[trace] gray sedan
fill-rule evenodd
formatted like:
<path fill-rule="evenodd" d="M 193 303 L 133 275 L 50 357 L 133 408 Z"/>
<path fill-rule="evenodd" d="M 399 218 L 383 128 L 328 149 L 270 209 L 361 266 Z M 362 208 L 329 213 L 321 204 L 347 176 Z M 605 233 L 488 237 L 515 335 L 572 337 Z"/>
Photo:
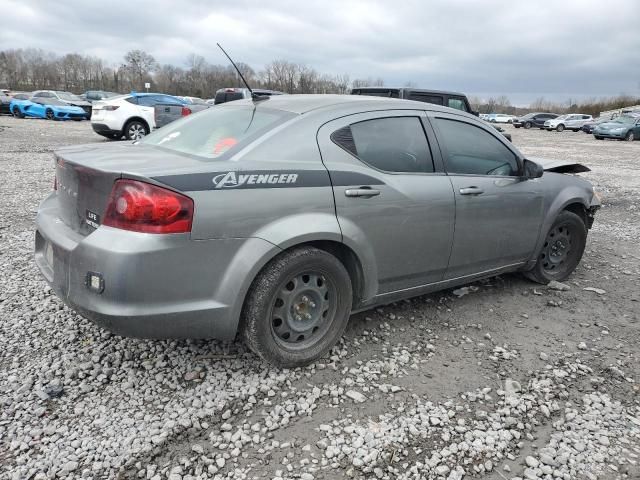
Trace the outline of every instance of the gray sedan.
<path fill-rule="evenodd" d="M 419 102 L 360 96 L 284 95 L 267 99 L 229 102 L 171 123 L 136 143 L 76 146 L 55 152 L 56 188 L 43 202 L 38 210 L 35 259 L 42 273 L 61 299 L 94 322 L 122 335 L 161 338 L 176 337 L 232 339 L 239 332 L 251 349 L 267 361 L 285 367 L 304 365 L 322 356 L 340 339 L 351 313 L 506 272 L 520 271 L 535 282 L 566 279 L 579 263 L 595 212 L 600 204 L 590 183 L 573 174 L 589 170 L 578 164 L 527 159 L 494 128 L 465 112 Z"/>

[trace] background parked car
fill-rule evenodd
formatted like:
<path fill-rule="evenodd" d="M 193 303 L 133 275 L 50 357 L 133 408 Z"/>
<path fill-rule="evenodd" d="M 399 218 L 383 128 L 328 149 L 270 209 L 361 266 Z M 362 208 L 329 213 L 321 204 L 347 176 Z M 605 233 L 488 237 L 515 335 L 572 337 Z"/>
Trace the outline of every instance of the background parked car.
<path fill-rule="evenodd" d="M 492 123 L 509 123 L 509 124 L 513 122 L 513 116 L 505 114 L 499 114 L 493 113 L 488 115 L 488 121 Z"/>
<path fill-rule="evenodd" d="M 110 139 L 119 139 L 123 136 L 129 140 L 137 140 L 148 134 L 156 127 L 155 118 L 155 106 L 161 104 L 171 104 L 185 107 L 186 101 L 180 98 L 160 93 L 131 93 L 131 94 L 114 97 L 93 103 L 92 128 L 97 133 Z"/>
<path fill-rule="evenodd" d="M 21 118 L 27 117 L 34 118 L 40 118 L 52 120 L 65 120 L 70 119 L 77 120 L 81 120 L 85 119 L 87 114 L 82 108 L 68 105 L 65 103 L 54 98 L 32 98 L 28 100 L 22 100 L 13 98 L 10 104 L 10 109 L 14 116 Z"/>
<path fill-rule="evenodd" d="M 593 133 L 595 138 L 599 140 L 607 138 L 631 141 L 640 139 L 640 115 L 622 115 L 611 121 L 598 124 L 594 129 Z"/>
<path fill-rule="evenodd" d="M 70 92 L 63 91 L 43 90 L 38 90 L 33 92 L 32 98 L 51 98 L 59 100 L 68 105 L 82 108 L 87 115 L 87 119 L 91 117 L 91 103 Z"/>
<path fill-rule="evenodd" d="M 519 128 L 522 127 L 526 129 L 533 127 L 544 128 L 544 123 L 548 120 L 556 118 L 559 115 L 552 113 L 540 113 L 536 112 L 527 114 L 521 117 L 516 118 L 512 123 L 515 128 Z"/>
<path fill-rule="evenodd" d="M 351 95 L 362 95 L 404 99 L 417 101 L 454 108 L 471 114 L 480 115 L 473 111 L 469 102 L 465 94 L 454 92 L 423 89 L 409 88 L 366 87 L 351 89 Z"/>
<path fill-rule="evenodd" d="M 609 122 L 613 119 L 610 117 L 605 117 L 607 118 L 599 117 L 601 118 L 594 119 L 585 123 L 581 128 L 582 131 L 588 134 L 592 134 L 594 129 L 596 125 L 607 122 Z"/>
<path fill-rule="evenodd" d="M 580 114 L 565 114 L 549 120 L 545 121 L 544 128 L 549 131 L 554 130 L 561 132 L 566 129 L 576 132 L 587 122 L 593 120 L 592 115 Z"/>
<path fill-rule="evenodd" d="M 213 101 L 215 105 L 241 99 L 251 98 L 251 92 L 246 88 L 224 88 L 216 91 L 216 95 Z M 259 89 L 252 89 L 253 93 L 260 96 L 282 95 L 284 93 L 275 90 Z M 211 104 L 211 99 L 206 102 Z"/>
<path fill-rule="evenodd" d="M 10 108 L 10 104 L 12 99 L 9 95 L 0 92 L 0 114 L 11 114 Z"/>
<path fill-rule="evenodd" d="M 197 97 L 193 97 L 181 96 L 183 97 L 178 97 L 186 102 L 186 105 L 166 104 L 157 104 L 154 108 L 154 115 L 156 128 L 160 128 L 180 118 L 206 109 L 212 106 L 212 105 Z"/>
<path fill-rule="evenodd" d="M 110 98 L 122 95 L 116 92 L 112 92 L 97 90 L 87 91 L 79 97 L 91 103 L 95 101 L 103 100 L 109 98 Z"/>

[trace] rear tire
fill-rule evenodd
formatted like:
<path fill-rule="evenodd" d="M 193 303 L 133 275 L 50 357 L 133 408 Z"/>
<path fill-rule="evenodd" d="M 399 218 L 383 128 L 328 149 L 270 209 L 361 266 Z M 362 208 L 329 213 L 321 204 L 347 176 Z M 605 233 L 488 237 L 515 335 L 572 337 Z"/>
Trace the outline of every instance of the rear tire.
<path fill-rule="evenodd" d="M 124 131 L 124 135 L 127 140 L 134 141 L 139 140 L 143 138 L 149 134 L 149 130 L 147 126 L 143 122 L 136 120 L 130 120 L 125 126 Z"/>
<path fill-rule="evenodd" d="M 537 283 L 546 284 L 553 280 L 563 281 L 574 271 L 581 259 L 586 245 L 587 229 L 583 221 L 577 214 L 567 211 L 562 211 L 553 223 L 537 256 L 537 262 L 533 269 L 523 273 L 525 277 Z"/>
<path fill-rule="evenodd" d="M 599 140 L 603 140 L 603 137 L 599 136 L 595 136 L 594 135 L 595 139 Z"/>
<path fill-rule="evenodd" d="M 321 357 L 337 343 L 346 328 L 352 307 L 352 284 L 348 273 L 343 264 L 335 257 L 327 252 L 311 247 L 302 247 L 284 253 L 269 262 L 257 276 L 248 293 L 242 310 L 240 331 L 248 347 L 265 361 L 278 367 L 289 368 L 304 366 Z"/>

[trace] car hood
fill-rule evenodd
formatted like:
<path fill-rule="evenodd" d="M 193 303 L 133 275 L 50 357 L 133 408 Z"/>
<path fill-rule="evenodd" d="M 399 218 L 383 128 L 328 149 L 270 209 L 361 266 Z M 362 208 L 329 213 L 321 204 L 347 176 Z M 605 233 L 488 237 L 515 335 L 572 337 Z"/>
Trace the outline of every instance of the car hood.
<path fill-rule="evenodd" d="M 528 157 L 526 158 L 542 166 L 545 171 L 560 173 L 582 173 L 591 171 L 589 168 L 582 164 L 576 162 L 535 157 Z"/>
<path fill-rule="evenodd" d="M 619 128 L 624 128 L 628 126 L 628 125 L 622 123 L 616 122 L 605 122 L 597 125 L 597 128 L 607 130 Z"/>
<path fill-rule="evenodd" d="M 78 101 L 72 100 L 60 100 L 71 105 L 76 106 L 82 107 L 83 106 L 91 106 L 91 103 L 87 101 L 81 100 L 76 100 Z"/>

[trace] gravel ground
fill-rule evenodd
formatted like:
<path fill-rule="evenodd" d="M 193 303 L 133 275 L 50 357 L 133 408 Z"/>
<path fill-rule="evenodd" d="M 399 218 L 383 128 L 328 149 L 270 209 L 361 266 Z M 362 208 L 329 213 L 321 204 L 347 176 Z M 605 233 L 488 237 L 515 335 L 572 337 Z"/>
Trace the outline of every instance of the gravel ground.
<path fill-rule="evenodd" d="M 314 366 L 294 371 L 276 370 L 261 363 L 239 343 L 139 340 L 122 338 L 99 329 L 63 305 L 41 279 L 32 259 L 34 215 L 38 202 L 53 188 L 52 150 L 63 145 L 102 141 L 85 122 L 51 122 L 0 117 L 0 161 L 4 178 L 0 196 L 0 390 L 0 479 L 80 478 L 161 479 L 229 478 L 318 479 L 362 478 L 395 479 L 595 479 L 640 478 L 639 300 L 640 296 L 640 142 L 597 141 L 583 133 L 508 129 L 518 147 L 531 156 L 576 159 L 594 170 L 586 175 L 605 196 L 580 267 L 566 283 L 552 288 L 533 284 L 516 275 L 504 275 L 462 289 L 419 297 L 355 315 L 341 344 Z"/>

